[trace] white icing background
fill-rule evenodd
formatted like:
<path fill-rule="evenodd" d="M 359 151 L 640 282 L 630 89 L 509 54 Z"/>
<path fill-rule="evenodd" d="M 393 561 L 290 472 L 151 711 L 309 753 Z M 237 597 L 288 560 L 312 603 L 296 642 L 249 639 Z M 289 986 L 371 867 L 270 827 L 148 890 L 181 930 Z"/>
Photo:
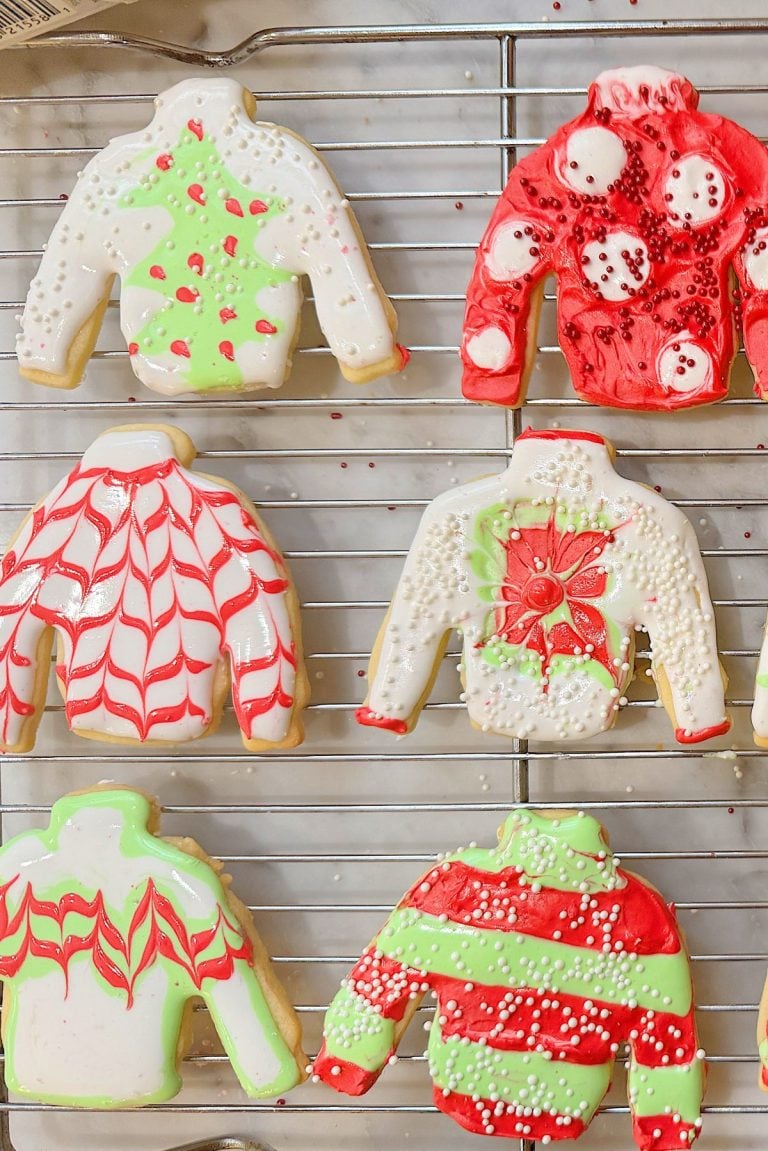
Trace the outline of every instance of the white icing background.
<path fill-rule="evenodd" d="M 291 756 L 245 758 L 232 714 L 216 737 L 171 755 L 106 747 L 67 735 L 60 712 L 45 714 L 34 755 L 2 765 L 2 801 L 48 805 L 61 792 L 107 778 L 143 785 L 168 804 L 262 804 L 262 813 L 168 815 L 166 831 L 196 834 L 210 852 L 224 855 L 342 853 L 404 856 L 396 862 L 234 862 L 237 892 L 249 903 L 290 908 L 256 914 L 269 949 L 278 956 L 357 956 L 383 915 L 375 911 L 296 912 L 293 904 L 391 905 L 423 866 L 414 856 L 493 836 L 499 813 L 449 806 L 505 804 L 512 794 L 511 750 L 506 741 L 472 732 L 463 707 L 427 710 L 407 742 L 354 724 L 351 705 L 363 699 L 365 658 L 328 658 L 370 651 L 381 610 L 306 610 L 304 625 L 314 703 L 331 707 L 308 712 L 307 743 Z M 346 383 L 328 355 L 299 354 L 291 381 L 268 399 L 297 402 L 258 411 L 255 399 L 211 409 L 184 398 L 168 404 L 140 387 L 123 357 L 94 360 L 83 387 L 65 396 L 23 382 L 11 357 L 2 364 L 0 495 L 3 504 L 36 500 L 72 465 L 46 452 L 81 452 L 103 428 L 138 418 L 177 420 L 204 451 L 326 450 L 331 456 L 202 460 L 200 468 L 235 479 L 264 509 L 264 517 L 287 552 L 403 550 L 410 541 L 420 510 L 398 503 L 430 497 L 449 485 L 502 467 L 502 459 L 450 453 L 505 447 L 507 427 L 503 412 L 471 406 L 347 407 L 342 402 L 370 398 L 457 399 L 459 362 L 450 351 L 422 351 L 401 377 L 359 389 Z M 643 666 L 615 731 L 564 758 L 532 761 L 531 798 L 572 804 L 594 801 L 630 867 L 637 853 L 652 853 L 637 866 L 681 906 L 680 917 L 695 955 L 768 953 L 768 906 L 698 911 L 689 904 L 765 900 L 768 816 L 765 807 L 607 809 L 628 801 L 766 800 L 765 759 L 753 753 L 748 706 L 735 707 L 731 736 L 685 757 L 664 755 L 674 747 L 665 713 L 639 705 L 650 697 Z M 429 1107 L 431 1094 L 425 1062 L 402 1061 L 360 1102 L 308 1083 L 273 1112 L 257 1106 L 234 1114 L 14 1115 L 11 1130 L 17 1151 L 161 1151 L 205 1135 L 241 1134 L 269 1141 L 279 1151 L 466 1151 L 484 1144 L 432 1112 L 367 1113 L 365 1107 Z M 99 25 L 213 49 L 233 44 L 261 26 L 345 23 L 763 16 L 765 5 L 651 0 L 562 0 L 561 11 L 532 0 L 386 0 L 365 4 L 339 0 L 141 0 L 96 17 Z M 497 147 L 335 150 L 327 154 L 346 192 L 481 190 L 495 195 L 363 200 L 355 208 L 370 243 L 474 243 L 479 239 L 500 183 Z M 491 42 L 271 48 L 232 73 L 258 91 L 420 87 L 468 90 L 498 85 L 498 46 Z M 519 48 L 518 84 L 583 87 L 601 68 L 645 61 L 679 69 L 699 84 L 768 84 L 767 37 L 534 41 Z M 262 100 L 259 111 L 317 142 L 484 140 L 499 138 L 498 99 L 456 97 L 419 100 Z M 707 560 L 713 598 L 759 600 L 753 607 L 717 607 L 721 648 L 754 652 L 760 643 L 768 586 L 768 507 L 688 509 Z M 759 958 L 696 962 L 697 1000 L 723 1009 L 700 1014 L 702 1041 L 713 1055 L 745 1057 L 710 1066 L 709 1106 L 764 1106 L 756 1085 L 754 1018 L 766 964 Z M 640 416 L 576 407 L 529 406 L 522 422 L 581 426 L 607 434 L 620 449 L 751 448 L 768 440 L 768 408 L 727 404 L 696 412 Z M 120 50 L 21 51 L 3 54 L 2 96 L 155 93 L 194 70 Z M 132 100 L 116 103 L 0 104 L 3 148 L 92 147 L 146 122 L 149 105 Z M 768 456 L 631 457 L 618 461 L 623 474 L 661 487 L 669 499 L 761 498 L 765 494 Z M 0 247 L 8 252 L 40 248 L 55 218 L 56 206 L 7 206 L 5 200 L 58 196 L 69 191 L 82 160 L 69 155 L 6 156 L 1 151 Z M 303 601 L 388 600 L 403 560 L 334 556 L 291 561 Z M 471 266 L 471 249 L 375 252 L 382 283 L 393 293 L 462 294 Z M 461 302 L 399 302 L 402 339 L 410 345 L 455 348 L 460 336 Z M 765 1147 L 768 1115 L 708 1115 L 701 1151 L 756 1151 Z M 287 961 L 280 972 L 298 1005 L 326 1005 L 348 964 Z M 244 1105 L 234 1076 L 225 1064 L 187 1065 L 181 1104 Z M 518 99 L 519 136 L 541 138 L 579 110 L 583 96 Z M 706 95 L 702 103 L 768 135 L 768 96 Z M 562 358 L 549 350 L 538 357 L 530 396 L 572 399 Z M 610 1151 L 631 1146 L 628 1116 L 602 1115 L 580 1146 Z M 5 257 L 0 300 L 22 300 L 36 260 Z M 750 700 L 756 658 L 726 656 L 732 700 Z M 456 660 L 446 660 L 432 700 L 457 700 Z M 384 500 L 373 510 L 312 509 L 302 500 Z M 0 351 L 11 352 L 15 328 L 13 307 L 0 311 Z M 421 804 L 416 812 L 337 810 L 345 804 Z M 322 1013 L 303 1012 L 307 1050 L 317 1050 Z M 423 1052 L 427 1037 L 413 1025 L 400 1050 L 410 1057 Z M 114 311 L 105 324 L 100 348 L 122 349 Z M 640 748 L 658 758 L 593 759 L 591 754 Z M 546 303 L 539 344 L 554 345 L 553 306 Z M 732 395 L 751 396 L 749 371 L 739 361 Z M 317 329 L 308 304 L 300 346 L 317 346 Z M 10 538 L 20 513 L 0 510 L 0 542 Z M 5 817 L 5 836 L 46 817 Z M 15 403 L 66 404 L 68 410 L 12 410 Z M 617 1072 L 611 1103 L 623 1105 L 623 1072 Z M 377 456 L 380 448 L 414 449 L 412 456 Z M 300 804 L 329 805 L 323 814 L 290 809 Z M 32 462 L 7 459 L 14 452 L 44 453 Z M 321 1115 L 294 1110 L 302 1104 L 332 1109 Z M 87 407 L 101 401 L 125 404 L 114 411 Z M 126 397 L 157 404 L 141 410 Z M 473 762 L 475 751 L 500 758 Z M 417 758 L 443 751 L 445 761 Z"/>

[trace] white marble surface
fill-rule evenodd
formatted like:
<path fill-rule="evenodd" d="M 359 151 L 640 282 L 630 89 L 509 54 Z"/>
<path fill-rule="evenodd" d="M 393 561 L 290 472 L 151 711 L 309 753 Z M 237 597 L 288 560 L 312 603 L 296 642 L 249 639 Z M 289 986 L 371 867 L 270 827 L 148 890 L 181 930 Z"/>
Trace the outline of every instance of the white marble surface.
<path fill-rule="evenodd" d="M 428 711 L 407 743 L 354 725 L 350 709 L 311 712 L 303 754 L 326 753 L 329 760 L 226 760 L 241 748 L 231 715 L 218 737 L 160 762 L 139 752 L 115 763 L 113 750 L 67 736 L 60 713 L 46 714 L 35 753 L 42 757 L 2 768 L 3 801 L 47 803 L 61 792 L 107 777 L 143 785 L 167 802 L 502 804 L 513 794 L 505 741 L 473 734 L 462 711 Z M 253 459 L 205 465 L 237 480 L 258 502 L 285 550 L 407 547 L 419 510 L 396 505 L 502 465 L 476 457 L 376 457 L 379 447 L 502 448 L 506 433 L 503 413 L 482 409 L 340 408 L 289 408 L 204 411 L 184 399 L 140 414 L 178 420 L 203 449 L 334 446 L 341 454 L 318 461 Z M 279 1151 L 433 1151 L 462 1151 L 481 1144 L 444 1118 L 430 1114 L 300 1113 L 292 1104 L 344 1104 L 322 1086 L 306 1085 L 274 1113 L 13 1116 L 12 1133 L 17 1151 L 157 1151 L 207 1135 L 245 1134 L 266 1139 Z M 721 2 L 562 0 L 562 8 L 519 0 L 389 0 L 366 4 L 344 0 L 141 0 L 103 15 L 98 24 L 213 49 L 231 45 L 258 28 L 281 25 L 455 20 L 704 17 L 726 12 Z M 498 189 L 499 159 L 494 147 L 332 152 L 331 160 L 347 192 L 451 189 L 456 195 L 415 200 L 365 200 L 358 215 L 370 242 L 477 241 L 493 200 L 460 194 Z M 195 833 L 211 853 L 369 852 L 423 853 L 494 835 L 496 812 L 425 811 L 168 817 L 167 830 Z M 272 48 L 235 70 L 256 91 L 414 86 L 473 90 L 498 83 L 498 49 L 493 42 Z M 617 803 L 634 800 L 747 799 L 766 796 L 765 761 L 738 755 L 751 745 L 747 708 L 738 708 L 724 757 L 595 760 L 535 761 L 531 771 L 532 798 Z M 768 36 L 716 40 L 536 41 L 519 48 L 519 83 L 584 85 L 600 67 L 643 61 L 678 66 L 699 83 L 768 82 Z M 468 95 L 424 100 L 262 100 L 259 111 L 320 142 L 495 138 L 499 129 L 495 99 Z M 120 50 L 14 51 L 2 55 L 2 96 L 152 93 L 195 70 Z M 251 904 L 393 903 L 418 870 L 419 863 L 260 863 L 233 865 L 238 891 Z M 528 409 L 524 422 L 570 422 L 607 433 L 619 448 L 768 443 L 768 409 L 719 408 L 674 416 L 636 417 L 593 409 Z M 617 846 L 630 856 L 636 852 L 764 850 L 768 836 L 766 812 L 722 806 L 710 811 L 613 809 L 603 812 Z M 103 427 L 137 418 L 137 410 L 78 410 L 81 402 L 151 400 L 122 361 L 100 360 L 62 413 L 42 410 L 3 414 L 2 451 L 82 450 Z M 1 106 L 3 147 L 93 146 L 144 121 L 148 107 L 135 101 Z M 344 382 L 329 357 L 300 355 L 285 398 L 457 396 L 460 372 L 453 354 L 422 352 L 401 378 L 357 390 Z M 620 462 L 625 474 L 660 485 L 671 498 L 764 494 L 767 460 L 714 459 L 704 463 L 674 458 Z M 257 921 L 276 955 L 353 956 L 363 948 L 380 916 L 356 911 L 338 914 L 261 912 Z M 765 898 L 766 860 L 705 859 L 642 862 L 642 871 L 679 902 Z M 386 599 L 398 574 L 399 559 L 353 560 L 320 558 L 293 562 L 303 600 Z M 391 292 L 462 293 L 471 263 L 471 251 L 378 252 L 376 266 Z M 766 952 L 768 911 L 684 911 L 680 913 L 694 953 Z M 54 196 L 69 190 L 79 159 L 52 155 L 11 157 L 0 155 L 3 199 Z M 372 610 L 308 611 L 304 623 L 309 653 L 367 652 L 381 615 Z M 702 1004 L 757 1004 L 764 962 L 703 962 L 696 965 L 698 997 Z M 703 548 L 768 547 L 766 509 L 691 512 Z M 462 305 L 450 302 L 399 304 L 403 340 L 416 345 L 456 345 Z M 589 750 L 645 748 L 659 753 L 673 746 L 665 715 L 636 707 Z M 309 662 L 315 703 L 352 704 L 362 698 L 364 660 L 314 659 Z M 765 599 L 768 579 L 764 557 L 707 561 L 714 596 Z M 754 1011 L 703 1012 L 701 1035 L 711 1053 L 754 1055 Z M 701 1151 L 758 1151 L 766 1146 L 767 1115 L 708 1118 Z M 373 1106 L 430 1104 L 426 1065 L 404 1061 L 388 1071 L 364 1102 Z M 38 249 L 50 229 L 56 207 L 0 207 L 0 248 Z M 67 465 L 55 460 L 15 465 L 0 461 L 2 501 L 30 501 L 47 490 Z M 286 962 L 280 969 L 298 1004 L 326 1004 L 346 965 Z M 717 1064 L 711 1068 L 708 1103 L 760 1105 L 754 1063 Z M 183 1102 L 244 1105 L 230 1070 L 216 1065 L 186 1068 Z M 519 100 L 520 134 L 542 136 L 577 109 L 580 99 Z M 721 646 L 754 649 L 759 643 L 764 609 L 719 609 Z M 705 101 L 768 135 L 768 97 L 705 97 Z M 620 1114 L 598 1118 L 581 1145 L 606 1151 L 630 1147 L 629 1119 Z M 568 396 L 562 360 L 543 354 L 531 383 L 532 396 Z M 10 360 L 2 365 L 2 401 L 60 401 L 62 397 L 25 384 Z M 4 259 L 1 300 L 22 299 L 35 261 Z M 302 500 L 370 497 L 397 506 L 342 512 L 302 508 Z M 502 753 L 500 760 L 409 761 L 398 755 L 428 751 Z M 749 698 L 755 660 L 731 658 L 731 696 Z M 456 699 L 455 661 L 448 660 L 432 698 Z M 0 350 L 12 348 L 14 311 L 0 311 Z M 307 1050 L 317 1050 L 321 1014 L 305 1012 Z M 728 5 L 728 17 L 765 15 L 764 2 Z M 407 1055 L 422 1052 L 425 1036 L 413 1025 L 402 1047 Z M 114 316 L 109 316 L 101 346 L 121 347 Z M 9 537 L 18 516 L 0 512 L 0 543 Z M 301 344 L 316 344 L 311 306 L 306 314 Z M 734 394 L 750 395 L 748 374 L 740 364 Z M 541 343 L 553 343 L 552 311 L 545 312 Z M 370 457 L 344 459 L 349 447 L 370 448 Z M 622 1102 L 623 1073 L 619 1072 L 612 1102 Z M 349 753 L 371 754 L 369 762 L 343 759 Z M 8 817 L 6 835 L 23 824 Z M 641 681 L 631 698 L 649 694 Z"/>

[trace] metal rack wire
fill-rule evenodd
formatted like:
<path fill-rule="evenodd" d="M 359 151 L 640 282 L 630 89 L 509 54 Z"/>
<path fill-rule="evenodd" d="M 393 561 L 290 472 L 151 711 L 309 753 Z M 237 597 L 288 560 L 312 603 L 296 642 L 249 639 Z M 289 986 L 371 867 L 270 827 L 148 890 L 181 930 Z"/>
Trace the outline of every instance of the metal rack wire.
<path fill-rule="evenodd" d="M 539 143 L 584 95 L 584 84 L 548 83 L 540 51 L 550 50 L 570 82 L 580 68 L 562 50 L 578 38 L 593 71 L 623 59 L 625 36 L 642 55 L 698 48 L 689 70 L 708 100 L 768 99 L 768 81 L 741 83 L 741 57 L 729 60 L 722 49 L 747 33 L 765 43 L 768 21 L 593 23 L 291 28 L 261 31 L 228 52 L 205 52 L 112 33 L 55 35 L 12 54 L 13 65 L 87 58 L 95 70 L 119 74 L 127 47 L 159 60 L 150 75 L 157 89 L 179 77 L 174 61 L 195 69 L 236 67 L 253 87 L 249 61 L 259 59 L 257 97 L 262 113 L 281 120 L 284 107 L 300 131 L 314 108 L 333 107 L 349 134 L 323 142 L 358 213 L 415 355 L 408 378 L 355 392 L 340 385 L 327 349 L 305 336 L 294 381 L 278 396 L 169 402 L 137 391 L 111 313 L 87 386 L 72 394 L 38 393 L 14 378 L 11 324 L 61 198 L 55 191 L 109 136 L 104 120 L 122 130 L 142 124 L 153 93 L 77 92 L 71 75 L 54 94 L 36 92 L 32 67 L 20 95 L 0 98 L 8 143 L 0 152 L 14 195 L 0 199 L 0 259 L 6 272 L 0 305 L 0 361 L 7 362 L 1 411 L 9 434 L 0 453 L 0 540 L 8 537 L 18 519 L 102 427 L 129 419 L 178 419 L 201 445 L 201 467 L 230 474 L 260 503 L 297 572 L 315 690 L 304 748 L 275 757 L 239 752 L 231 727 L 204 745 L 171 755 L 79 743 L 62 735 L 61 702 L 51 695 L 35 753 L 2 761 L 3 833 L 40 820 L 58 791 L 113 774 L 160 791 L 171 828 L 193 832 L 232 869 L 298 1002 L 310 1050 L 315 1048 L 328 995 L 404 887 L 438 847 L 485 834 L 513 801 L 559 808 L 566 801 L 600 813 L 631 860 L 675 898 L 690 938 L 712 1079 L 707 1124 L 727 1116 L 730 1146 L 757 1147 L 767 1111 L 755 1089 L 754 1016 L 768 949 L 760 881 L 768 856 L 768 793 L 756 776 L 764 756 L 752 746 L 746 712 L 767 594 L 759 577 L 768 549 L 768 530 L 748 546 L 734 541 L 742 512 L 768 527 L 758 468 L 764 449 L 753 442 L 761 408 L 742 379 L 714 416 L 634 418 L 590 408 L 569 394 L 551 331 L 552 293 L 548 293 L 539 359 L 545 367 L 523 412 L 475 410 L 460 399 L 454 352 L 473 244 L 519 152 Z M 714 753 L 674 748 L 641 679 L 615 732 L 582 751 L 478 738 L 469 730 L 451 670 L 453 650 L 417 732 L 403 745 L 353 727 L 352 716 L 373 634 L 421 507 L 454 476 L 501 465 L 523 423 L 550 421 L 565 418 L 608 433 L 618 445 L 621 471 L 657 483 L 697 520 L 718 611 L 723 658 L 731 673 L 735 740 Z M 169 1117 L 167 1144 L 195 1136 L 201 1121 L 274 1142 L 281 1151 L 358 1147 L 363 1133 L 372 1147 L 442 1147 L 457 1151 L 477 1144 L 433 1109 L 418 1037 L 411 1035 L 398 1067 L 362 1100 L 347 1100 L 310 1085 L 274 1104 L 236 1099 L 225 1059 L 201 1043 L 189 1061 L 188 1078 L 202 1077 L 198 1093 L 120 1120 L 109 1139 L 116 1148 Z M 0 1103 L 0 1148 L 21 1151 L 34 1144 L 26 1120 L 40 1121 L 49 1147 L 70 1146 L 72 1110 L 6 1100 Z M 470 54 L 483 82 L 404 87 L 408 61 L 441 45 L 452 63 Z M 389 44 L 397 50 L 380 57 L 377 86 L 331 86 L 349 53 L 374 53 Z M 613 1097 L 584 1142 L 611 1149 L 628 1144 L 627 1109 Z M 44 112 L 76 127 L 75 141 L 18 135 L 12 118 Z M 360 527 L 360 546 L 300 546 L 334 532 L 339 512 Z M 470 108 L 453 137 L 426 110 L 435 105 Z M 249 1140 L 213 1138 L 176 1151 L 255 1151 Z M 315 87 L 272 86 L 282 53 L 289 74 L 310 77 Z M 414 187 L 404 156 L 435 167 L 428 187 Z M 339 465 L 357 464 L 355 497 L 338 496 Z M 454 214 L 438 239 L 426 234 L 434 205 Z M 442 416 L 453 417 L 439 446 L 425 440 Z M 40 422 L 60 415 L 59 441 L 37 432 Z M 337 877 L 354 897 L 328 899 Z M 450 172 L 446 156 L 476 161 Z M 232 779 L 220 797 L 211 774 Z M 278 483 L 264 484 L 267 467 L 278 469 Z M 264 900 L 265 875 L 273 881 L 274 899 Z M 336 432 L 348 419 L 352 437 Z"/>

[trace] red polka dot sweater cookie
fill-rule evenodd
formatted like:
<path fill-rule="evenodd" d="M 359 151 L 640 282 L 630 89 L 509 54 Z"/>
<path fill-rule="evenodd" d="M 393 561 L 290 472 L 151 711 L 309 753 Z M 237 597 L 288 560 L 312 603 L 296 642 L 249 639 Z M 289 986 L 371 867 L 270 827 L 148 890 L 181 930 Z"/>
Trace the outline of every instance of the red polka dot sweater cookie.
<path fill-rule="evenodd" d="M 750 133 L 723 117 L 698 111 L 698 93 L 684 76 L 644 65 L 602 73 L 590 87 L 586 110 L 515 167 L 480 245 L 468 292 L 462 351 L 464 396 L 472 400 L 516 407 L 524 402 L 545 276 L 554 272 L 558 279 L 558 336 L 578 394 L 588 401 L 621 408 L 667 410 L 714 402 L 726 396 L 740 319 L 758 396 L 768 394 L 768 150 Z M 739 283 L 740 301 L 731 290 L 732 269 Z"/>

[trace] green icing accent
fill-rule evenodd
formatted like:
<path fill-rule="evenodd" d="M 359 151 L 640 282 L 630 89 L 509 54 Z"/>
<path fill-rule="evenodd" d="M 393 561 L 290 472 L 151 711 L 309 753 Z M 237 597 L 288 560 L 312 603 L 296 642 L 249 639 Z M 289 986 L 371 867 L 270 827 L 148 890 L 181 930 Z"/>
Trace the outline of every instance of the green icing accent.
<path fill-rule="evenodd" d="M 177 1094 L 182 1082 L 175 1062 L 185 1003 L 191 998 L 200 996 L 207 1005 L 227 1053 L 244 1089 L 254 1097 L 273 1096 L 289 1089 L 298 1081 L 296 1062 L 277 1027 L 253 968 L 244 959 L 234 958 L 234 976 L 242 980 L 250 1008 L 266 1042 L 279 1061 L 280 1069 L 273 1083 L 256 1085 L 240 1058 L 226 1021 L 216 1003 L 217 977 L 205 977 L 199 990 L 179 963 L 157 954 L 152 965 L 161 967 L 167 975 L 168 984 L 160 1024 L 164 1054 L 161 1087 L 153 1094 L 140 1094 L 141 1105 L 165 1101 Z M 174 845 L 150 833 L 147 826 L 152 811 L 150 801 L 142 794 L 125 789 L 105 789 L 62 797 L 53 805 L 48 829 L 22 833 L 0 848 L 0 878 L 6 883 L 5 864 L 9 852 L 25 841 L 41 855 L 57 852 L 60 833 L 69 820 L 86 808 L 118 809 L 124 818 L 119 851 L 126 857 L 151 856 L 175 869 L 181 880 L 204 885 L 225 914 L 231 917 L 222 885 L 212 868 L 204 861 L 179 850 Z M 54 960 L 29 955 L 15 976 L 5 978 L 12 988 L 4 1007 L 5 1076 L 9 1091 L 40 1101 L 55 1104 L 78 1104 L 107 1109 L 115 1106 L 115 1098 L 98 1096 L 77 1097 L 53 1095 L 19 1081 L 15 1072 L 13 1054 L 19 1011 L 18 984 L 47 975 L 58 968 Z M 73 879 L 35 891 L 35 898 L 52 901 L 73 893 L 91 902 L 97 889 L 85 889 Z M 160 879 L 154 880 L 157 891 L 171 902 L 189 935 L 212 928 L 210 919 L 192 917 L 174 904 L 173 890 Z M 126 939 L 131 919 L 145 889 L 143 885 L 123 908 L 105 907 L 111 921 Z M 48 917 L 33 913 L 36 938 L 61 944 L 62 938 L 55 922 Z M 94 922 L 72 912 L 67 917 L 67 935 L 88 934 Z M 24 927 L 0 940 L 0 959 L 15 954 Z M 131 957 L 141 956 L 149 933 L 148 921 L 135 934 L 131 947 Z M 121 999 L 129 1011 L 125 993 L 99 977 L 99 989 L 108 996 Z M 198 953 L 198 963 L 221 955 L 221 938 Z M 107 958 L 124 966 L 124 958 L 102 938 L 102 948 Z M 239 928 L 224 926 L 224 938 L 234 944 L 243 941 Z M 83 951 L 70 959 L 70 970 L 77 964 L 93 964 L 89 954 Z"/>
<path fill-rule="evenodd" d="M 607 1003 L 623 1004 L 633 1001 L 643 1008 L 661 1009 L 684 1016 L 690 1009 L 692 991 L 687 959 L 684 952 L 643 956 L 632 959 L 625 953 L 596 951 L 516 933 L 481 929 L 431 916 L 413 908 L 397 908 L 378 937 L 376 945 L 384 954 L 418 970 L 489 985 L 512 987 L 527 986 L 597 999 Z"/>
<path fill-rule="evenodd" d="M 539 882 L 548 887 L 566 891 L 579 890 L 584 883 L 588 890 L 602 891 L 620 888 L 626 885 L 618 871 L 600 823 L 591 816 L 577 812 L 565 812 L 555 819 L 535 810 L 515 809 L 508 815 L 499 831 L 499 845 L 496 849 L 471 848 L 446 856 L 447 861 L 460 861 L 472 867 L 495 873 L 511 867 L 519 868 L 522 884 Z"/>
<path fill-rule="evenodd" d="M 630 1102 L 633 1112 L 640 1117 L 660 1115 L 666 1112 L 678 1114 L 685 1123 L 693 1123 L 699 1118 L 704 1086 L 704 1061 L 695 1059 L 691 1064 L 651 1068 L 640 1065 L 634 1059 L 630 1062 L 628 1084 Z"/>
<path fill-rule="evenodd" d="M 764 673 L 757 675 L 756 680 L 757 684 L 762 687 L 768 687 L 768 674 Z"/>
<path fill-rule="evenodd" d="M 327 1053 L 342 1060 L 349 1061 L 368 1071 L 378 1071 L 383 1065 L 394 1045 L 395 1024 L 393 1020 L 386 1019 L 363 999 L 344 985 L 335 996 L 325 1017 L 324 1036 Z"/>
<path fill-rule="evenodd" d="M 588 1123 L 609 1086 L 613 1063 L 581 1064 L 549 1059 L 542 1053 L 501 1051 L 490 1046 L 471 1042 L 466 1043 L 458 1036 L 443 1037 L 436 1017 L 431 1029 L 428 1053 L 430 1073 L 437 1087 L 487 1099 L 497 1096 L 502 1102 L 572 1116 Z"/>
<path fill-rule="evenodd" d="M 169 215 L 170 228 L 150 254 L 130 270 L 125 285 L 161 293 L 168 299 L 133 338 L 144 357 L 173 354 L 182 377 L 192 390 L 233 389 L 242 386 L 243 376 L 237 362 L 219 348 L 226 341 L 235 353 L 244 343 L 265 341 L 270 333 L 256 330 L 257 321 L 278 330 L 284 326 L 282 318 L 266 315 L 256 301 L 262 289 L 292 280 L 291 272 L 273 266 L 256 253 L 255 243 L 266 222 L 286 211 L 282 201 L 241 185 L 229 171 L 213 142 L 186 129 L 170 153 L 170 165 L 164 169 L 153 164 L 152 170 L 141 177 L 139 185 L 123 195 L 117 205 L 124 209 L 163 208 Z M 178 289 L 199 293 L 193 303 L 179 300 L 176 295 Z M 188 358 L 170 348 L 175 341 L 182 341 L 188 349 Z M 242 216 L 227 210 L 226 203 L 237 200 Z M 236 240 L 236 250 L 229 252 L 223 247 L 229 236 Z M 237 314 L 223 322 L 219 313 L 228 308 Z M 202 256 L 202 275 L 189 264 Z M 249 208 L 253 202 L 267 209 L 253 214 Z M 165 276 L 158 279 L 158 268 Z"/>

